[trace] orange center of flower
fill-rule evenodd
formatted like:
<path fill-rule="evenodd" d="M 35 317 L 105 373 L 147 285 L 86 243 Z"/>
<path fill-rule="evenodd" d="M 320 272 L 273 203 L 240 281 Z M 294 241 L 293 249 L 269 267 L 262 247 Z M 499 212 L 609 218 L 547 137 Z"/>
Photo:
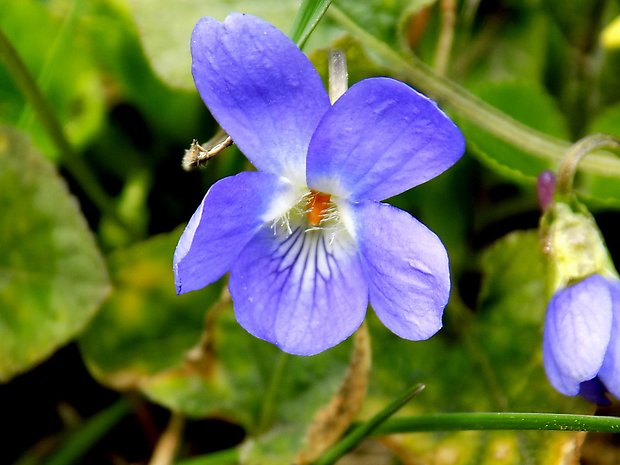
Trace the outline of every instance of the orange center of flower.
<path fill-rule="evenodd" d="M 308 220 L 311 226 L 317 226 L 325 216 L 326 210 L 330 207 L 331 203 L 330 201 L 331 195 L 311 190 L 310 192 L 310 196 L 308 200 L 308 207 L 307 214 Z"/>

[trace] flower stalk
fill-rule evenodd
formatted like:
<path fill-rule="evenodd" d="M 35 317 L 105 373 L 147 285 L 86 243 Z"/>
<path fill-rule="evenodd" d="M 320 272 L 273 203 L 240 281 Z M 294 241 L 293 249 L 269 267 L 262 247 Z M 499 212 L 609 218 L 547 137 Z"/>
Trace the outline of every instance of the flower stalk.
<path fill-rule="evenodd" d="M 570 143 L 564 140 L 552 137 L 523 124 L 475 96 L 459 85 L 437 74 L 417 57 L 412 54 L 405 57 L 392 49 L 389 45 L 372 35 L 336 6 L 332 5 L 329 11 L 330 16 L 362 43 L 385 61 L 395 73 L 400 73 L 411 83 L 442 104 L 448 105 L 457 113 L 491 134 L 535 156 L 555 164 L 560 162 Z M 607 152 L 598 151 L 583 161 L 583 168 L 589 172 L 620 177 L 620 160 L 610 157 Z"/>
<path fill-rule="evenodd" d="M 580 163 L 586 156 L 599 150 L 606 149 L 612 150 L 616 152 L 620 151 L 620 139 L 611 135 L 603 134 L 592 134 L 582 139 L 577 142 L 567 150 L 566 154 L 562 160 L 558 170 L 557 183 L 557 193 L 561 196 L 568 196 L 572 195 L 574 179 Z"/>
<path fill-rule="evenodd" d="M 373 436 L 402 433 L 460 431 L 496 431 L 503 430 L 526 431 L 561 431 L 565 432 L 582 431 L 593 433 L 620 433 L 620 417 L 605 416 L 541 413 L 496 412 L 478 412 L 474 413 L 457 412 L 453 413 L 424 414 L 408 417 L 390 418 L 373 431 Z M 200 457 L 180 461 L 175 465 L 227 465 L 238 462 L 239 457 L 239 449 L 228 449 L 227 450 Z"/>
<path fill-rule="evenodd" d="M 547 309 L 543 337 L 543 362 L 547 376 L 555 389 L 567 396 L 581 395 L 592 402 L 602 405 L 609 404 L 606 392 L 619 396 L 620 349 L 620 281 L 602 235 L 592 215 L 577 199 L 573 191 L 574 179 L 579 166 L 586 156 L 600 149 L 620 150 L 620 141 L 614 137 L 595 133 L 577 142 L 568 150 L 559 167 L 556 192 L 550 196 L 548 191 L 553 189 L 550 175 L 544 172 L 539 179 L 539 190 L 545 208 L 540 224 L 543 251 L 547 259 L 548 288 L 550 299 Z"/>

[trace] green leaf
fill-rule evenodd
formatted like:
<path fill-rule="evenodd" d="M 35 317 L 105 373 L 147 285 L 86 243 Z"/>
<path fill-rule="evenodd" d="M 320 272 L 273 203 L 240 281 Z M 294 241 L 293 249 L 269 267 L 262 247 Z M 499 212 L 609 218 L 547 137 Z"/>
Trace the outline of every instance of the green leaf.
<path fill-rule="evenodd" d="M 478 95 L 488 103 L 503 111 L 517 120 L 548 134 L 559 137 L 566 137 L 566 131 L 562 116 L 555 106 L 551 98 L 539 88 L 530 84 L 509 81 L 500 83 L 486 82 L 478 87 Z M 533 182 L 541 171 L 555 168 L 547 158 L 540 157 L 501 140 L 467 120 L 459 120 L 459 125 L 466 137 L 468 147 L 472 153 L 491 169 L 513 180 L 523 182 Z"/>
<path fill-rule="evenodd" d="M 198 134 L 201 129 L 206 130 L 200 120 L 200 116 L 204 111 L 204 105 L 191 84 L 190 68 L 177 65 L 174 71 L 184 75 L 189 80 L 187 88 L 193 90 L 171 88 L 156 75 L 151 67 L 140 42 L 140 36 L 126 2 L 111 2 L 107 0 L 94 0 L 87 2 L 81 2 L 83 14 L 79 19 L 79 26 L 87 37 L 93 54 L 117 93 L 115 99 L 137 106 L 151 127 L 153 147 L 161 147 L 161 142 L 176 141 L 182 145 L 189 144 L 186 134 Z M 132 156 L 128 161 L 128 152 L 136 147 L 118 149 L 118 143 L 124 143 L 113 136 L 106 134 L 95 143 L 111 146 L 100 148 L 106 157 L 101 164 L 122 172 L 127 172 L 128 164 L 130 168 L 143 168 L 145 160 L 139 154 Z M 179 43 L 178 57 L 183 62 L 185 55 L 189 56 L 189 42 Z M 158 159 L 158 151 L 143 143 L 138 149 L 141 153 L 145 150 L 149 150 L 151 159 Z M 110 157 L 115 157 L 115 162 L 109 163 Z"/>
<path fill-rule="evenodd" d="M 471 72 L 466 81 L 473 87 L 482 87 L 479 83 L 514 81 L 528 84 L 533 87 L 543 86 L 548 58 L 548 48 L 541 46 L 524 47 L 523 43 L 542 44 L 548 42 L 549 28 L 548 18 L 543 14 L 536 11 L 524 11 L 517 15 L 509 16 L 509 20 L 496 18 L 494 20 L 500 22 L 501 34 L 494 34 L 493 39 L 485 42 L 486 46 L 483 51 L 479 50 L 470 43 L 462 42 L 463 50 L 457 50 L 454 55 L 455 59 L 461 62 L 475 52 L 480 59 L 470 62 Z"/>
<path fill-rule="evenodd" d="M 172 256 L 181 231 L 177 231 L 169 234 L 157 236 L 123 250 L 116 251 L 108 259 L 114 290 L 98 315 L 80 339 L 80 347 L 88 367 L 101 382 L 117 389 L 148 389 L 158 374 L 184 366 L 184 356 L 198 341 L 202 331 L 205 312 L 217 297 L 219 291 L 215 285 L 204 291 L 181 296 L 176 296 L 172 268 Z M 171 405 L 182 402 L 175 397 L 162 399 L 162 404 Z"/>
<path fill-rule="evenodd" d="M 458 296 L 453 290 L 452 303 L 446 311 L 444 329 L 430 340 L 416 343 L 398 339 L 379 325 L 373 325 L 374 368 L 368 405 L 368 415 L 398 395 L 399 391 L 417 382 L 424 383 L 428 387 L 403 410 L 403 416 L 430 413 L 502 411 L 525 412 L 591 413 L 594 408 L 581 399 L 565 397 L 553 390 L 546 378 L 542 365 L 542 328 L 546 306 L 544 269 L 536 231 L 513 233 L 500 240 L 481 255 L 483 282 L 479 305 L 475 314 L 459 305 Z M 501 452 L 505 464 L 557 464 L 565 457 L 558 451 L 577 440 L 575 434 L 550 432 L 486 432 L 427 433 L 405 436 L 395 439 L 405 454 L 414 454 L 423 461 L 444 453 L 450 453 L 454 463 L 471 465 L 498 463 L 492 458 Z"/>
<path fill-rule="evenodd" d="M 240 327 L 235 319 L 230 302 L 216 300 L 221 291 L 220 285 L 212 285 L 203 290 L 179 296 L 175 294 L 171 263 L 174 248 L 182 231 L 178 230 L 113 253 L 108 259 L 115 289 L 99 314 L 79 341 L 83 356 L 90 371 L 102 383 L 120 390 L 132 389 L 141 391 L 153 401 L 192 417 L 220 416 L 242 425 L 249 433 L 249 439 L 244 448 L 245 463 L 289 464 L 306 444 L 306 434 L 316 412 L 328 402 L 340 387 L 346 374 L 351 346 L 348 342 L 315 357 L 295 357 L 284 354 L 276 347 L 253 337 Z"/>
<path fill-rule="evenodd" d="M 399 48 L 402 42 L 400 35 L 402 31 L 399 26 L 404 17 L 425 6 L 430 2 L 418 0 L 413 1 L 409 0 L 372 0 L 361 2 L 354 0 L 338 0 L 337 5 L 341 10 L 354 20 L 367 31 L 376 37 L 389 44 L 395 49 Z"/>
<path fill-rule="evenodd" d="M 311 432 L 314 421 L 319 421 L 320 427 L 333 428 L 333 422 L 321 423 L 326 414 L 337 422 L 338 415 L 345 415 L 344 409 L 334 408 L 330 401 L 343 393 L 339 391 L 345 379 L 351 348 L 350 340 L 334 348 L 312 357 L 285 356 L 286 360 L 282 375 L 274 392 L 276 400 L 266 422 L 262 420 L 263 424 L 267 423 L 269 427 L 256 430 L 254 435 L 243 446 L 241 456 L 243 465 L 259 465 L 267 463 L 275 465 L 288 465 L 292 463 L 305 463 L 322 444 L 312 443 Z M 263 386 L 263 393 L 272 379 L 273 367 L 281 354 L 273 347 L 269 345 L 260 357 L 255 358 L 250 362 L 256 365 L 262 364 L 260 380 L 257 384 L 249 384 L 247 378 L 237 380 L 237 386 L 243 387 L 246 396 L 250 396 L 260 405 L 264 402 L 262 398 L 256 399 L 256 387 Z M 254 340 L 253 345 L 265 345 Z M 264 409 L 261 416 L 265 416 Z"/>
<path fill-rule="evenodd" d="M 614 135 L 620 138 L 620 104 L 617 104 L 608 108 L 592 122 L 590 129 L 590 133 L 594 133 L 599 132 Z"/>
<path fill-rule="evenodd" d="M 2 208 L 0 219 L 0 321 L 0 381 L 5 381 L 28 369 L 48 356 L 56 349 L 80 333 L 95 314 L 109 289 L 105 265 L 75 200 L 49 162 L 45 161 L 22 135 L 11 128 L 0 127 L 0 204 Z"/>
<path fill-rule="evenodd" d="M 77 26 L 83 2 L 73 1 L 67 11 L 56 17 L 49 8 L 40 2 L 16 0 L 3 0 L 0 4 L 0 27 L 8 37 L 34 77 L 61 122 L 68 137 L 74 146 L 81 147 L 91 140 L 103 124 L 104 106 L 104 91 L 92 50 L 81 29 Z M 0 122 L 11 124 L 30 133 L 36 146 L 48 157 L 56 157 L 56 149 L 48 138 L 44 129 L 5 69 L 0 64 Z"/>
<path fill-rule="evenodd" d="M 203 0 L 183 0 L 172 3 L 165 0 L 127 0 L 141 35 L 146 54 L 149 58 L 154 69 L 161 79 L 172 86 L 187 89 L 195 89 L 190 72 L 191 67 L 189 46 L 192 29 L 201 16 L 210 16 L 222 21 L 230 12 L 242 12 L 262 17 L 283 31 L 288 31 L 297 12 L 298 4 L 297 0 L 263 0 L 259 2 L 248 0 L 210 0 L 207 6 Z"/>

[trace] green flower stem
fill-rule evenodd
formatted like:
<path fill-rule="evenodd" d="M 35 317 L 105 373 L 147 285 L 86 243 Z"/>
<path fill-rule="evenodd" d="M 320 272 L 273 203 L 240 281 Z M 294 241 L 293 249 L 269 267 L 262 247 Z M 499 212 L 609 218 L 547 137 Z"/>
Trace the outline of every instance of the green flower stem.
<path fill-rule="evenodd" d="M 219 451 L 210 454 L 196 457 L 175 462 L 175 465 L 237 465 L 240 460 L 240 453 L 238 448 L 233 448 Z"/>
<path fill-rule="evenodd" d="M 402 433 L 479 430 L 535 430 L 558 431 L 580 431 L 606 433 L 620 433 L 620 417 L 542 413 L 506 413 L 487 412 L 483 413 L 455 413 L 425 414 L 408 417 L 391 418 L 382 423 L 372 432 L 372 436 L 384 436 L 390 434 Z M 230 465 L 238 463 L 240 453 L 238 448 L 233 448 L 208 455 L 180 461 L 175 465 Z M 329 462 L 315 462 L 315 465 Z M 357 427 L 368 425 L 365 423 Z"/>
<path fill-rule="evenodd" d="M 613 417 L 565 414 L 537 413 L 508 413 L 490 412 L 488 413 L 454 413 L 426 414 L 408 417 L 393 418 L 383 424 L 375 431 L 376 435 L 413 432 L 448 431 L 481 430 L 544 430 L 567 431 L 580 431 L 614 433 L 620 433 L 620 417 Z"/>
<path fill-rule="evenodd" d="M 265 393 L 257 428 L 257 434 L 264 433 L 269 427 L 273 419 L 279 389 L 283 379 L 287 363 L 290 358 L 289 354 L 281 352 L 274 368 Z"/>
<path fill-rule="evenodd" d="M 125 417 L 130 410 L 129 402 L 124 398 L 81 424 L 72 432 L 68 433 L 66 440 L 60 446 L 48 459 L 41 462 L 42 465 L 65 465 L 74 463 L 89 450 L 123 418 Z"/>
<path fill-rule="evenodd" d="M 405 394 L 392 402 L 368 421 L 359 425 L 337 443 L 329 449 L 317 460 L 312 465 L 330 465 L 334 463 L 341 457 L 357 445 L 374 431 L 390 417 L 403 407 L 408 402 L 426 387 L 422 384 L 417 384 Z"/>
<path fill-rule="evenodd" d="M 559 195 L 570 196 L 573 188 L 573 181 L 578 168 L 579 164 L 585 162 L 584 157 L 597 150 L 604 149 L 609 149 L 620 153 L 620 139 L 615 137 L 603 134 L 592 134 L 581 139 L 569 148 L 558 169 L 557 182 L 557 191 Z"/>
<path fill-rule="evenodd" d="M 418 58 L 412 55 L 406 57 L 395 51 L 387 44 L 367 31 L 336 6 L 332 5 L 329 11 L 331 17 L 373 52 L 384 60 L 395 75 L 401 74 L 412 84 L 440 102 L 448 105 L 462 117 L 467 119 L 489 133 L 544 160 L 558 164 L 566 151 L 570 146 L 570 142 L 549 136 L 519 122 L 473 95 L 455 83 L 437 74 Z M 620 160 L 611 157 L 606 153 L 596 153 L 583 162 L 582 168 L 599 174 L 620 176 Z"/>
<path fill-rule="evenodd" d="M 77 181 L 83 190 L 98 208 L 125 229 L 135 234 L 134 229 L 119 214 L 114 203 L 107 194 L 90 168 L 73 149 L 52 109 L 39 88 L 32 75 L 5 34 L 0 29 L 0 61 L 4 62 L 9 73 L 35 111 L 52 141 L 56 146 L 63 162 L 67 169 Z"/>

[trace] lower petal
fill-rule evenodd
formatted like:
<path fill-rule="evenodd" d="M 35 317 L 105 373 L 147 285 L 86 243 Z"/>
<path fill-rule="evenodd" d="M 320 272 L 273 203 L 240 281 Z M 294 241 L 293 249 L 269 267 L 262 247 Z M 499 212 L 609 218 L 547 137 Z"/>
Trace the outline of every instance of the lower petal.
<path fill-rule="evenodd" d="M 220 180 L 210 188 L 199 207 L 190 220 L 180 239 L 174 254 L 174 271 L 177 290 L 179 294 L 199 289 L 215 281 L 228 271 L 241 251 L 251 239 L 269 219 L 270 213 L 292 190 L 290 185 L 275 175 L 258 172 L 246 172 Z"/>
<path fill-rule="evenodd" d="M 592 379 L 597 375 L 601 367 L 610 338 L 612 319 L 612 300 L 607 280 L 598 275 L 593 275 L 574 285 L 557 292 L 550 301 L 547 310 L 543 341 L 543 361 L 547 375 L 551 383 L 557 390 L 566 395 L 575 395 L 579 393 L 581 383 Z"/>
<path fill-rule="evenodd" d="M 407 213 L 390 205 L 374 202 L 362 202 L 351 207 L 351 215 L 362 260 L 369 284 L 370 303 L 381 320 L 389 329 L 399 336 L 411 340 L 421 340 L 429 338 L 441 328 L 443 310 L 449 299 L 450 287 L 449 264 L 446 250 L 439 238 L 431 231 Z"/>
<path fill-rule="evenodd" d="M 301 355 L 313 355 L 336 345 L 351 335 L 359 326 L 364 318 L 368 300 L 367 284 L 362 272 L 357 251 L 351 238 L 344 231 L 331 236 L 323 231 L 307 231 L 301 226 L 293 229 L 291 233 L 263 228 L 242 252 L 231 272 L 229 286 L 237 319 L 246 330 L 255 336 L 273 343 L 286 352 Z"/>
<path fill-rule="evenodd" d="M 609 343 L 603 364 L 599 373 L 599 377 L 604 383 L 608 390 L 616 397 L 620 399 L 620 283 L 616 280 L 611 282 L 609 288 L 611 293 L 613 304 L 613 310 L 611 334 Z"/>
<path fill-rule="evenodd" d="M 607 406 L 611 404 L 611 401 L 605 396 L 608 391 L 605 385 L 600 381 L 599 376 L 592 379 L 581 383 L 580 384 L 579 391 L 579 395 L 590 402 L 597 405 L 602 406 Z"/>

